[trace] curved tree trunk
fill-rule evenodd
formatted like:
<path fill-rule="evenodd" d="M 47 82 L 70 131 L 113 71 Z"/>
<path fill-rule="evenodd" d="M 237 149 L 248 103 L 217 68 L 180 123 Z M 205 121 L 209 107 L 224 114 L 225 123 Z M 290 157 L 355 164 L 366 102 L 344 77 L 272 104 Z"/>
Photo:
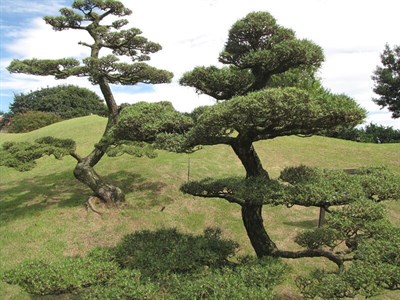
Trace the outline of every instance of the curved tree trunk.
<path fill-rule="evenodd" d="M 106 183 L 97 173 L 94 169 L 95 166 L 105 154 L 109 144 L 102 142 L 103 138 L 107 135 L 112 127 L 117 123 L 119 114 L 117 105 L 111 91 L 109 84 L 105 78 L 99 78 L 99 84 L 102 92 L 105 98 L 109 113 L 108 120 L 105 130 L 101 139 L 92 152 L 87 157 L 78 159 L 78 162 L 74 170 L 74 177 L 89 187 L 97 197 L 108 205 L 117 205 L 125 200 L 125 195 L 121 189 L 109 183 Z"/>
<path fill-rule="evenodd" d="M 235 153 L 241 161 L 246 171 L 246 176 L 247 178 L 251 177 L 255 177 L 262 176 L 269 180 L 269 176 L 267 172 L 263 167 L 251 141 L 244 140 L 238 140 L 231 145 Z"/>
<path fill-rule="evenodd" d="M 256 253 L 257 257 L 261 258 L 265 256 L 271 256 L 277 249 L 276 245 L 270 238 L 264 227 L 263 223 L 262 212 L 262 205 L 246 205 L 246 204 L 242 206 L 242 218 L 247 234 L 254 249 Z"/>
<path fill-rule="evenodd" d="M 247 234 L 254 249 L 258 257 L 271 256 L 273 252 L 277 250 L 275 243 L 271 239 L 265 229 L 262 216 L 262 204 L 257 204 L 246 201 L 246 203 L 242 205 L 242 218 Z M 268 172 L 264 169 L 251 141 L 242 140 L 238 139 L 235 143 L 232 144 L 232 148 L 241 161 L 246 171 L 246 178 L 257 177 L 262 177 L 268 180 L 269 178 Z"/>
<path fill-rule="evenodd" d="M 81 161 L 83 162 L 78 162 L 74 170 L 74 174 L 75 178 L 89 187 L 94 193 L 98 198 L 105 202 L 108 206 L 113 205 L 117 205 L 125 200 L 125 196 L 121 189 L 117 187 L 105 182 L 95 171 L 93 167 L 85 160 Z"/>

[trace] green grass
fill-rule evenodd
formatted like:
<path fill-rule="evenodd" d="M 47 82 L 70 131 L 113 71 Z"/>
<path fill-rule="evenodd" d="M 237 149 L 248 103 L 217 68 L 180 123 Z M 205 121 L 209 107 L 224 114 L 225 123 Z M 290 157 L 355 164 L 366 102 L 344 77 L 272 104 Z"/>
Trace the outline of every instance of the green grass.
<path fill-rule="evenodd" d="M 37 258 L 52 261 L 64 256 L 83 255 L 96 246 L 114 246 L 124 235 L 138 230 L 176 227 L 179 231 L 200 234 L 206 226 L 219 226 L 223 231 L 224 237 L 233 239 L 240 244 L 240 254 L 254 254 L 241 221 L 239 206 L 215 199 L 201 199 L 181 194 L 178 187 L 188 179 L 188 163 L 190 158 L 190 179 L 195 180 L 210 176 L 223 176 L 244 175 L 243 168 L 231 149 L 226 146 L 213 146 L 189 155 L 161 152 L 156 159 L 130 157 L 126 155 L 115 158 L 105 157 L 96 168 L 99 173 L 126 191 L 127 201 L 123 209 L 110 211 L 101 216 L 87 211 L 83 203 L 92 192 L 73 178 L 72 171 L 75 164 L 74 159 L 67 157 L 59 161 L 49 157 L 41 158 L 33 171 L 22 173 L 0 166 L 0 271 L 11 268 L 27 259 Z M 256 143 L 256 147 L 263 164 L 272 176 L 277 176 L 284 167 L 302 164 L 330 168 L 352 168 L 375 165 L 385 165 L 400 174 L 400 144 L 365 144 L 316 136 L 311 138 L 285 137 Z M 77 142 L 79 154 L 84 155 L 90 152 L 102 133 L 106 122 L 104 118 L 91 116 L 62 122 L 25 134 L 0 134 L 0 143 L 7 141 L 32 141 L 37 138 L 50 135 L 61 138 L 73 138 Z M 300 230 L 317 226 L 318 209 L 295 207 L 290 209 L 283 207 L 264 207 L 265 225 L 280 247 L 294 248 L 293 236 Z M 301 259 L 288 262 L 294 270 L 284 284 L 279 287 L 283 295 L 297 296 L 292 280 L 297 274 L 311 270 L 314 261 L 322 265 L 325 261 Z M 29 299 L 19 288 L 0 283 L 0 299 Z M 390 218 L 400 226 L 400 204 L 387 202 Z M 381 299 L 396 299 L 400 297 L 399 292 L 387 292 Z"/>

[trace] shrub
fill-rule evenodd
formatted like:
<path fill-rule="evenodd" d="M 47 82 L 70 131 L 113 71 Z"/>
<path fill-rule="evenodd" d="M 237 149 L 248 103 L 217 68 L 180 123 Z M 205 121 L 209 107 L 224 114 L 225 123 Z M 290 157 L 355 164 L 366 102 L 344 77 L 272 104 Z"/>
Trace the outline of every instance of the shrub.
<path fill-rule="evenodd" d="M 58 122 L 62 121 L 62 118 L 54 113 L 48 112 L 33 111 L 29 111 L 22 114 L 17 114 L 14 118 L 9 128 L 9 132 L 16 133 L 20 133 L 32 131 L 49 125 Z"/>
<path fill-rule="evenodd" d="M 281 281 L 285 269 L 284 265 L 273 259 L 265 259 L 261 260 L 255 259 L 241 261 L 236 267 L 225 267 L 221 269 L 211 269 L 199 275 L 189 276 L 178 276 L 174 278 L 174 286 L 170 288 L 171 292 L 170 296 L 174 299 L 261 299 L 274 299 L 273 287 Z"/>
<path fill-rule="evenodd" d="M 75 292 L 81 288 L 90 286 L 96 284 L 102 284 L 106 282 L 118 272 L 118 267 L 116 263 L 98 261 L 98 260 L 79 258 L 66 258 L 60 261 L 52 263 L 48 263 L 43 261 L 28 261 L 21 264 L 17 267 L 4 273 L 2 280 L 10 284 L 18 284 L 29 293 L 39 295 L 60 294 L 70 292 Z"/>
<path fill-rule="evenodd" d="M 80 299 L 90 300 L 91 299 L 111 300 L 124 299 L 155 299 L 155 295 L 157 294 L 159 289 L 157 285 L 148 281 L 141 280 L 141 273 L 136 270 L 121 270 L 105 284 L 92 286 L 82 293 Z"/>
<path fill-rule="evenodd" d="M 124 268 L 135 269 L 139 269 L 144 275 L 152 278 L 156 278 L 164 274 L 177 273 L 186 273 L 199 271 L 205 267 L 218 267 L 226 265 L 230 256 L 234 254 L 238 246 L 234 241 L 220 239 L 221 233 L 219 229 L 206 229 L 203 236 L 195 236 L 188 234 L 179 233 L 176 229 L 162 229 L 155 232 L 145 231 L 138 232 L 125 236 L 121 243 L 115 249 L 115 254 L 117 262 Z"/>

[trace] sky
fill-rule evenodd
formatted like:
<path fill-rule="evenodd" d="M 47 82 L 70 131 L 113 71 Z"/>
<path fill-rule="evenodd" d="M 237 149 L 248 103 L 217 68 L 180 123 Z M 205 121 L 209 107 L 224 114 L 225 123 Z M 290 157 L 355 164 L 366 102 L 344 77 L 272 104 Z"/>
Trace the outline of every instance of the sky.
<path fill-rule="evenodd" d="M 218 56 L 225 44 L 229 30 L 233 23 L 253 11 L 269 11 L 277 20 L 278 24 L 293 29 L 298 38 L 307 38 L 324 48 L 325 60 L 318 74 L 322 80 L 325 87 L 336 93 L 343 93 L 352 97 L 369 112 L 365 124 L 373 123 L 400 129 L 400 119 L 391 119 L 391 113 L 373 103 L 372 98 L 377 97 L 373 92 L 374 83 L 371 77 L 376 66 L 380 64 L 380 56 L 386 43 L 392 46 L 400 44 L 399 25 L 400 0 L 206 0 L 123 0 L 122 2 L 133 11 L 127 27 L 136 27 L 142 30 L 143 36 L 162 45 L 163 49 L 153 55 L 149 65 L 174 72 L 173 83 L 160 85 L 112 86 L 117 103 L 134 103 L 140 101 L 171 101 L 177 110 L 188 112 L 201 105 L 212 105 L 215 100 L 205 95 L 197 95 L 193 88 L 180 86 L 178 82 L 183 73 L 191 70 L 196 66 L 219 65 Z M 101 96 L 99 88 L 91 85 L 86 78 L 70 78 L 66 80 L 56 80 L 48 76 L 42 77 L 19 74 L 9 74 L 6 68 L 13 59 L 54 59 L 66 57 L 83 58 L 89 56 L 88 48 L 78 45 L 79 41 L 91 42 L 89 35 L 83 31 L 70 31 L 55 32 L 41 18 L 46 15 L 57 16 L 59 8 L 71 6 L 73 0 L 1 0 L 0 5 L 0 111 L 7 111 L 15 95 L 62 84 L 73 84 L 91 89 Z"/>

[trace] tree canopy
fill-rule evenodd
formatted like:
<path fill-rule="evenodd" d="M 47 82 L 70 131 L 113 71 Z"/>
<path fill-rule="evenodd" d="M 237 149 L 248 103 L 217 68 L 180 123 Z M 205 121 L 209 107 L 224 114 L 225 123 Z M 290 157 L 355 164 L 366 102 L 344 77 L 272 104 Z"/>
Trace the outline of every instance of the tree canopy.
<path fill-rule="evenodd" d="M 382 66 L 377 66 L 372 77 L 375 83 L 373 91 L 380 97 L 378 98 L 374 98 L 373 101 L 377 104 L 382 107 L 387 107 L 392 113 L 392 118 L 400 118 L 400 46 L 394 46 L 392 50 L 389 45 L 386 45 L 384 50 L 381 56 L 381 60 Z"/>
<path fill-rule="evenodd" d="M 103 100 L 95 93 L 89 89 L 71 85 L 60 85 L 62 86 L 49 87 L 27 93 L 16 94 L 13 101 L 10 106 L 10 110 L 14 115 L 32 111 L 51 112 L 58 115 L 64 119 L 66 119 L 94 114 L 105 116 L 107 115 L 107 108 L 105 105 Z"/>

